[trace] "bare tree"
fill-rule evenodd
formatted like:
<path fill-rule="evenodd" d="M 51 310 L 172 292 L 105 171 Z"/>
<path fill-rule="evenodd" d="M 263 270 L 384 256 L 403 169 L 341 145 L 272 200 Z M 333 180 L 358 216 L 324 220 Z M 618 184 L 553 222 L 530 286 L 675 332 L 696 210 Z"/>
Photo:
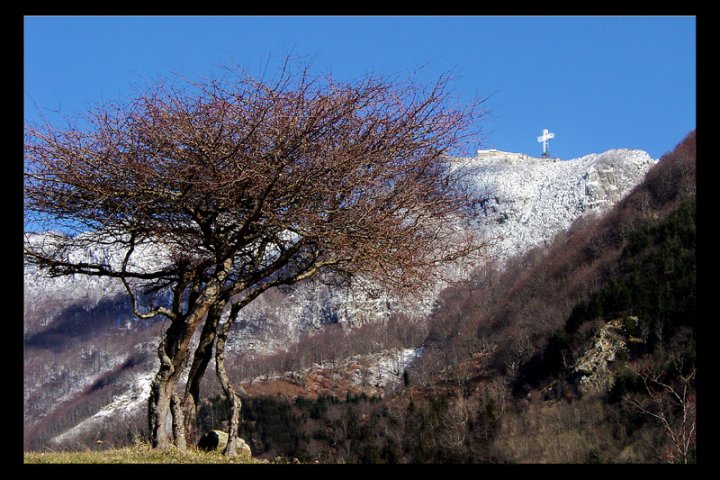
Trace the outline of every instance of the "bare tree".
<path fill-rule="evenodd" d="M 653 418 L 661 425 L 666 436 L 670 440 L 672 447 L 662 457 L 671 462 L 689 463 L 690 455 L 696 444 L 696 400 L 694 384 L 697 369 L 693 368 L 686 374 L 680 373 L 674 378 L 670 380 L 664 379 L 662 374 L 647 368 L 639 371 L 639 376 L 643 383 L 646 395 L 637 394 L 628 397 L 627 402 L 638 411 Z"/>
<path fill-rule="evenodd" d="M 407 294 L 430 282 L 441 265 L 478 252 L 482 245 L 474 231 L 462 226 L 480 200 L 464 177 L 469 170 L 452 166 L 447 155 L 474 137 L 475 122 L 482 116 L 477 104 L 454 106 L 447 90 L 449 78 L 445 76 L 429 88 L 414 82 L 399 83 L 369 76 L 349 83 L 309 75 L 307 68 L 293 69 L 286 65 L 275 80 L 257 79 L 232 69 L 221 79 L 157 84 L 127 103 L 99 106 L 61 130 L 47 123 L 25 127 L 25 193 L 26 231 L 47 224 L 56 232 L 25 236 L 25 259 L 53 276 L 78 274 L 113 277 L 123 282 L 138 318 L 164 317 L 170 322 L 158 346 L 160 366 L 152 384 L 148 410 L 149 436 L 154 447 L 185 446 L 184 414 L 197 406 L 199 382 L 210 360 L 224 306 L 235 304 L 241 308 L 272 287 L 291 284 L 317 274 L 346 281 L 357 276 Z M 194 353 L 186 389 L 178 390 L 179 379 L 191 356 L 190 339 L 202 325 L 200 344 Z M 110 255 L 81 255 L 83 249 L 105 246 Z M 164 428 L 168 416 L 173 420 L 172 440 Z"/>

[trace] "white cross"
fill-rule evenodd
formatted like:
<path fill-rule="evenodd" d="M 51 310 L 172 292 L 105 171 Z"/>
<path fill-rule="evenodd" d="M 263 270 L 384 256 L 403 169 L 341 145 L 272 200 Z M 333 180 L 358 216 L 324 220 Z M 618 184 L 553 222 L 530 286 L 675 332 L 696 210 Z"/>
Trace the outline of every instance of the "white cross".
<path fill-rule="evenodd" d="M 548 131 L 548 129 L 544 129 L 542 135 L 538 137 L 537 136 L 537 141 L 541 143 L 543 143 L 543 157 L 549 156 L 548 155 L 548 140 L 554 138 L 555 134 Z"/>

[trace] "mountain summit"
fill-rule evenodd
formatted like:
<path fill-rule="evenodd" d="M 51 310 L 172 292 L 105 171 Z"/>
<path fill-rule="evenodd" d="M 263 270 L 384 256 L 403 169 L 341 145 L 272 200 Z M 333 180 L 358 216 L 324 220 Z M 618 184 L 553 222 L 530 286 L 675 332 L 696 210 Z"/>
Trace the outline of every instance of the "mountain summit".
<path fill-rule="evenodd" d="M 578 217 L 590 211 L 598 213 L 610 207 L 642 180 L 645 174 L 656 162 L 644 150 L 614 149 L 598 154 L 590 154 L 573 160 L 562 160 L 530 157 L 524 154 L 490 150 L 481 151 L 474 157 L 463 159 L 464 164 L 474 169 L 478 187 L 487 190 L 489 200 L 484 206 L 485 217 L 482 223 L 490 238 L 498 238 L 489 256 L 501 259 L 506 259 L 548 241 L 560 230 L 566 228 Z"/>

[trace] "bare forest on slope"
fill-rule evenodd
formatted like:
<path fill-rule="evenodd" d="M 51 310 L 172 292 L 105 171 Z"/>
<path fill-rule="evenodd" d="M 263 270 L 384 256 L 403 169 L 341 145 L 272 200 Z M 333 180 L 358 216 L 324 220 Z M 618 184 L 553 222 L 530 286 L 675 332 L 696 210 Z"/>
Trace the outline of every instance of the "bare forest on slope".
<path fill-rule="evenodd" d="M 399 375 L 403 382 L 383 397 L 343 390 L 336 383 L 323 394 L 308 395 L 305 388 L 310 377 L 301 375 L 273 381 L 286 383 L 274 391 L 266 386 L 247 400 L 242 433 L 259 452 L 332 462 L 654 463 L 695 461 L 696 293 L 695 135 L 694 131 L 656 165 L 637 188 L 602 218 L 582 218 L 548 247 L 537 248 L 514 260 L 504 270 L 488 267 L 478 270 L 469 283 L 446 289 L 426 324 L 395 346 L 422 348 L 422 355 Z M 303 352 L 313 351 L 312 361 L 335 361 L 334 351 L 352 343 L 353 334 L 334 334 L 331 326 L 310 348 L 300 348 L 266 358 L 261 367 L 271 384 L 271 373 L 303 367 Z M 219 397 L 202 408 L 208 425 L 222 421 L 225 406 Z M 397 333 L 385 337 L 400 339 Z"/>

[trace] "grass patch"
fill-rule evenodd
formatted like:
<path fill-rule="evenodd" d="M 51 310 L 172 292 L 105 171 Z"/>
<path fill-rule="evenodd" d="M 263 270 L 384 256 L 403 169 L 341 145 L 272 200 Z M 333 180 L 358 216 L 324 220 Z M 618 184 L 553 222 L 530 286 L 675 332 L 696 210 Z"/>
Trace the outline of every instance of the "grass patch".
<path fill-rule="evenodd" d="M 255 458 L 242 454 L 235 457 L 226 457 L 220 452 L 206 452 L 193 448 L 189 448 L 185 451 L 180 451 L 175 448 L 164 450 L 153 449 L 145 444 L 122 448 L 97 451 L 63 452 L 24 452 L 24 463 L 29 464 L 152 464 L 156 463 L 203 464 L 257 464 L 274 463 L 267 460 Z"/>

